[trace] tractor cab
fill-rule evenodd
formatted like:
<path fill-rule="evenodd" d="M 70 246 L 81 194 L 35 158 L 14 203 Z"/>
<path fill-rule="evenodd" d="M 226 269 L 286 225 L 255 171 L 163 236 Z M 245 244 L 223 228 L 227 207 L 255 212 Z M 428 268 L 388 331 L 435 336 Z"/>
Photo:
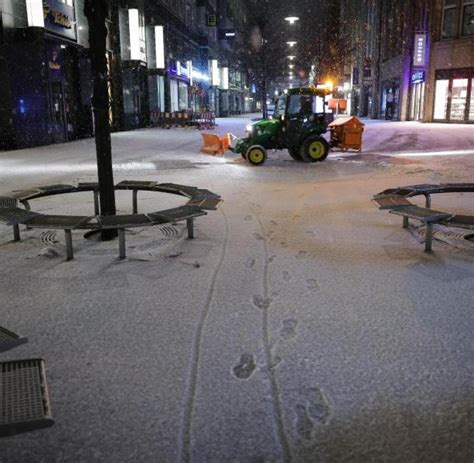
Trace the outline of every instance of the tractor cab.
<path fill-rule="evenodd" d="M 239 153 L 252 164 L 257 165 L 262 164 L 266 158 L 268 149 L 288 149 L 290 156 L 295 160 L 307 162 L 323 161 L 328 156 L 329 146 L 327 142 L 321 135 L 327 131 L 327 118 L 325 98 L 328 93 L 326 89 L 308 88 L 296 88 L 288 90 L 287 94 L 281 96 L 277 100 L 272 119 L 264 119 L 248 127 L 248 133 L 247 137 L 238 141 L 234 151 Z"/>

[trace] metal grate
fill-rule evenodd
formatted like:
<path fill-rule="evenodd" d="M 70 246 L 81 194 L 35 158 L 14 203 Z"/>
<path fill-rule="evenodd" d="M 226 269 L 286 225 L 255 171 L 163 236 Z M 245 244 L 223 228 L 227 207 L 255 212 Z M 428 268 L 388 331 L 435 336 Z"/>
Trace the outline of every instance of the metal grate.
<path fill-rule="evenodd" d="M 115 228 L 145 226 L 150 225 L 150 219 L 146 215 L 142 214 L 134 214 L 132 215 L 122 215 L 100 216 L 99 220 L 102 227 L 107 228 Z"/>
<path fill-rule="evenodd" d="M 444 212 L 432 210 L 433 209 L 422 208 L 415 205 L 411 206 L 406 206 L 392 209 L 388 212 L 398 215 L 405 216 L 411 218 L 420 220 L 426 222 L 438 222 L 449 218 L 453 215 Z"/>
<path fill-rule="evenodd" d="M 381 210 L 394 208 L 395 207 L 410 206 L 413 204 L 405 198 L 397 195 L 389 195 L 376 197 L 373 200 L 378 206 Z"/>
<path fill-rule="evenodd" d="M 15 225 L 19 224 L 26 223 L 34 218 L 40 217 L 42 215 L 37 213 L 18 208 L 0 208 L 0 223 L 4 223 L 6 225 Z"/>
<path fill-rule="evenodd" d="M 155 186 L 154 188 L 156 191 L 160 191 L 178 194 L 192 198 L 198 190 L 198 188 L 194 187 L 177 184 L 167 183 L 163 183 Z"/>
<path fill-rule="evenodd" d="M 79 227 L 92 219 L 92 217 L 82 216 L 54 215 L 43 215 L 38 217 L 31 220 L 28 224 L 28 226 L 41 228 L 66 229 L 74 229 Z"/>
<path fill-rule="evenodd" d="M 0 353 L 10 349 L 27 342 L 27 338 L 18 335 L 10 331 L 5 328 L 0 326 Z"/>
<path fill-rule="evenodd" d="M 148 217 L 155 223 L 161 223 L 172 222 L 185 219 L 199 216 L 206 215 L 207 213 L 194 206 L 184 206 L 176 208 L 148 214 Z"/>
<path fill-rule="evenodd" d="M 0 363 L 0 437 L 53 425 L 51 414 L 44 369 L 44 361 L 40 359 L 27 359 Z"/>
<path fill-rule="evenodd" d="M 207 210 L 216 210 L 219 205 L 222 201 L 221 199 L 213 199 L 207 198 L 209 199 L 193 199 L 188 202 L 187 205 L 196 207 Z"/>
<path fill-rule="evenodd" d="M 198 189 L 193 195 L 193 199 L 198 199 L 196 198 L 205 199 L 219 199 L 222 197 L 208 190 L 202 189 Z"/>
<path fill-rule="evenodd" d="M 0 208 L 16 208 L 17 206 L 17 201 L 15 198 L 7 197 L 0 197 Z"/>
<path fill-rule="evenodd" d="M 116 185 L 115 188 L 118 189 L 148 189 L 154 187 L 157 183 L 158 182 L 152 181 L 142 181 L 128 180 L 124 180 Z"/>

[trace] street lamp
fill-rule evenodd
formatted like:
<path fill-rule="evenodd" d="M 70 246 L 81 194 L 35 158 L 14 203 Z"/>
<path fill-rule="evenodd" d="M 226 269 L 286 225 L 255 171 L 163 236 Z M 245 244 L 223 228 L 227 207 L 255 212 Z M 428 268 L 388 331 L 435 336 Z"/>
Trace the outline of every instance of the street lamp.
<path fill-rule="evenodd" d="M 290 23 L 290 25 L 296 24 L 294 23 L 299 20 L 299 17 L 294 16 L 290 16 L 285 18 L 284 19 Z"/>
<path fill-rule="evenodd" d="M 289 55 L 288 58 L 291 62 L 293 59 L 295 59 L 295 56 L 293 55 Z"/>
<path fill-rule="evenodd" d="M 291 49 L 293 46 L 297 44 L 297 42 L 295 41 L 287 41 L 286 43 L 288 44 Z"/>
<path fill-rule="evenodd" d="M 288 65 L 289 69 L 293 69 L 294 68 L 294 64 L 290 64 Z"/>

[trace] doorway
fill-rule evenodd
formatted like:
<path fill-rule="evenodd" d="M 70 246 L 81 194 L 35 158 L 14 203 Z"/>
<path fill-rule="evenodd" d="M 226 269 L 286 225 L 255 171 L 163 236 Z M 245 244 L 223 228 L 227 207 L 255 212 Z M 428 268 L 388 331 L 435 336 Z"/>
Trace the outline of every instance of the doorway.
<path fill-rule="evenodd" d="M 50 83 L 50 96 L 51 102 L 50 106 L 51 110 L 51 122 L 52 120 L 51 131 L 52 141 L 56 143 L 67 141 L 67 123 L 65 111 L 65 101 L 63 87 L 63 83 L 60 81 L 54 81 Z"/>

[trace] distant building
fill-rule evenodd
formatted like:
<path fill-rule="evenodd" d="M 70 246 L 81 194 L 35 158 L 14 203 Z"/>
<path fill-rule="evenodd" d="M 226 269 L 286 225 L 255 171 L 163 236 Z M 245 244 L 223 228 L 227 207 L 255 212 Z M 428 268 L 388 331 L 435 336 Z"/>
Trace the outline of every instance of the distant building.
<path fill-rule="evenodd" d="M 355 115 L 394 120 L 434 121 L 443 122 L 472 122 L 474 110 L 472 95 L 474 60 L 474 0 L 419 0 L 415 2 L 408 0 L 341 0 L 341 31 L 343 55 L 343 69 L 339 84 L 350 103 L 350 112 Z"/>
<path fill-rule="evenodd" d="M 432 43 L 430 53 L 430 63 L 427 73 L 427 80 L 429 84 L 425 104 L 425 121 L 452 122 L 458 123 L 467 122 L 474 123 L 474 0 L 433 0 L 431 9 Z"/>
<path fill-rule="evenodd" d="M 108 20 L 107 55 L 110 107 L 109 118 L 112 130 L 128 130 L 148 126 L 159 112 L 194 111 L 214 111 L 217 116 L 245 112 L 249 88 L 247 72 L 234 57 L 234 47 L 244 39 L 237 31 L 245 24 L 248 10 L 247 1 L 221 0 L 111 0 Z M 84 0 L 11 0 L 2 4 L 0 20 L 0 149 L 18 148 L 73 140 L 94 135 L 91 98 L 92 87 L 88 47 L 88 24 L 84 14 Z"/>
<path fill-rule="evenodd" d="M 0 14 L 0 88 L 0 148 L 5 149 L 68 141 L 92 135 L 91 84 L 87 53 L 88 43 L 88 31 L 86 19 L 83 14 L 83 0 L 14 0 L 2 3 Z"/>

